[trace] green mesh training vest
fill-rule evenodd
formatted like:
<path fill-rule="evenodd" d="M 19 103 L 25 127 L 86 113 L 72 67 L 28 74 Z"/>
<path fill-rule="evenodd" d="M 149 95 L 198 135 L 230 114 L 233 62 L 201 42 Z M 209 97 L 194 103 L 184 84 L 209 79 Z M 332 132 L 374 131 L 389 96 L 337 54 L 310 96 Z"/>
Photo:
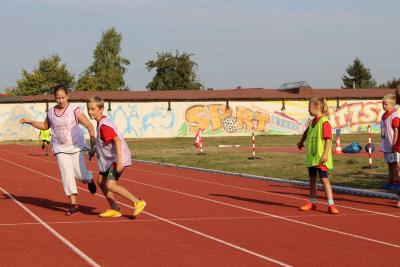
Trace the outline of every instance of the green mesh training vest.
<path fill-rule="evenodd" d="M 42 140 L 50 142 L 51 140 L 51 136 L 50 129 L 46 130 L 40 130 L 40 134 L 39 139 Z"/>
<path fill-rule="evenodd" d="M 323 123 L 329 121 L 329 120 L 326 116 L 322 116 L 314 127 L 312 127 L 312 122 L 310 122 L 308 129 L 306 143 L 306 167 L 311 167 L 320 165 L 321 159 L 324 151 L 325 141 L 323 138 Z M 328 161 L 324 164 L 329 169 L 333 169 L 333 166 L 331 149 L 330 145 L 328 155 Z"/>

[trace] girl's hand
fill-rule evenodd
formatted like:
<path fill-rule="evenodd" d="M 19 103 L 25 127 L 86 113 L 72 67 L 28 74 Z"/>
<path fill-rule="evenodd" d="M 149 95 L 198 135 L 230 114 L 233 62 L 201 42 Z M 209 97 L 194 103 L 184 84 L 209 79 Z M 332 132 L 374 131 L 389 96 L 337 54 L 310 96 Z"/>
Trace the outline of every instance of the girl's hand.
<path fill-rule="evenodd" d="M 95 140 L 95 136 L 90 136 L 90 143 L 91 147 L 94 147 L 96 142 Z"/>
<path fill-rule="evenodd" d="M 117 162 L 116 167 L 117 172 L 120 173 L 122 172 L 124 167 L 122 163 L 121 162 Z"/>
<path fill-rule="evenodd" d="M 300 151 L 304 146 L 304 144 L 300 142 L 296 144 L 298 145 L 297 146 Z"/>
<path fill-rule="evenodd" d="M 324 154 L 322 158 L 321 159 L 321 163 L 323 164 L 327 162 L 328 160 L 328 156 Z"/>
<path fill-rule="evenodd" d="M 95 145 L 91 146 L 91 147 L 88 154 L 89 156 L 89 161 L 91 161 L 91 159 L 95 156 L 96 150 L 96 146 Z"/>
<path fill-rule="evenodd" d="M 31 124 L 32 122 L 32 120 L 27 118 L 22 118 L 18 121 L 22 124 L 27 123 L 27 124 Z"/>

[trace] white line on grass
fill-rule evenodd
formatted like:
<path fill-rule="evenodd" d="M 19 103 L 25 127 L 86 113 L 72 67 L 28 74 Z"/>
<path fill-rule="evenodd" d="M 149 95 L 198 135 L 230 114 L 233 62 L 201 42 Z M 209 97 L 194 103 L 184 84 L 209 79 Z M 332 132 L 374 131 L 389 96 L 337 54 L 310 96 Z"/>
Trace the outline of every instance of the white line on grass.
<path fill-rule="evenodd" d="M 174 222 L 156 215 L 148 212 L 142 212 L 148 215 L 159 220 L 175 226 L 182 229 L 186 230 L 190 232 L 225 245 L 229 247 L 233 248 L 251 255 L 255 256 L 259 258 L 281 266 L 290 267 L 291 265 L 285 263 L 264 255 L 258 253 L 245 248 L 223 240 L 207 234 Z M 60 182 L 60 180 L 41 172 L 21 165 L 10 161 L 0 157 L 0 159 L 4 161 L 19 167 L 33 172 L 57 181 Z M 126 204 L 121 202 L 117 202 L 122 205 L 128 207 L 132 209 L 132 206 Z M 78 186 L 78 188 L 84 191 L 88 192 L 89 191 Z M 97 194 L 97 196 L 102 197 L 101 195 Z"/>
<path fill-rule="evenodd" d="M 65 238 L 55 230 L 29 209 L 16 199 L 16 198 L 1 187 L 0 186 L 0 190 L 16 203 L 32 217 L 41 225 L 45 228 L 58 239 L 62 242 L 77 254 L 85 261 L 91 266 L 95 266 L 97 267 L 101 266 L 97 263 L 82 251 Z"/>

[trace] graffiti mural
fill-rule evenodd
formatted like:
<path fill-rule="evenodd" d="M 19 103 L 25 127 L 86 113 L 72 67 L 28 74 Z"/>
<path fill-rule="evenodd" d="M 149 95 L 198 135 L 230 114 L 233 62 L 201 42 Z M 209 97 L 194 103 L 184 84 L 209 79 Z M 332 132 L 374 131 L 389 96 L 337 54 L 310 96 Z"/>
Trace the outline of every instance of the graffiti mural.
<path fill-rule="evenodd" d="M 148 102 L 142 103 L 134 102 L 112 102 L 105 106 L 104 113 L 114 121 L 125 138 L 157 138 L 185 136 L 193 136 L 199 128 L 204 129 L 203 135 L 210 136 L 250 135 L 253 128 L 259 134 L 263 135 L 274 134 L 301 134 L 309 123 L 308 101 L 285 101 L 284 106 L 281 101 L 233 101 L 228 103 L 224 102 L 173 102 L 169 107 L 167 102 Z M 333 128 L 341 129 L 341 133 L 356 133 L 365 132 L 370 124 L 373 132 L 380 132 L 379 122 L 383 113 L 382 101 L 375 100 L 353 101 L 328 101 L 330 122 Z M 37 139 L 38 131 L 30 126 L 20 124 L 19 119 L 26 116 L 39 121 L 46 119 L 46 103 L 29 103 L 17 104 L 0 104 L 0 141 L 28 139 Z M 87 116 L 86 102 L 77 103 Z M 49 103 L 50 108 L 56 103 Z M 96 126 L 95 121 L 91 120 L 92 124 Z"/>
<path fill-rule="evenodd" d="M 329 108 L 330 116 L 330 121 L 333 128 L 341 128 L 343 133 L 365 132 L 368 125 L 371 125 L 375 132 L 379 131 L 379 124 L 384 111 L 382 107 L 382 101 L 367 101 L 363 102 L 349 101 L 341 104 L 338 109 L 331 107 Z"/>
<path fill-rule="evenodd" d="M 7 104 L 1 104 L 0 119 L 1 128 L 0 133 L 0 140 L 5 141 L 10 140 L 31 139 L 35 139 L 38 135 L 38 131 L 29 125 L 23 125 L 18 121 L 22 118 L 27 116 L 36 120 L 44 120 L 46 115 L 45 108 L 45 104 L 21 104 L 17 105 Z"/>
<path fill-rule="evenodd" d="M 185 112 L 185 119 L 186 127 L 181 127 L 180 136 L 192 135 L 196 132 L 198 128 L 205 129 L 205 134 L 212 135 L 248 135 L 254 126 L 257 134 L 301 134 L 305 129 L 308 124 L 310 117 L 308 113 L 308 101 L 294 101 L 286 102 L 284 107 L 280 101 L 269 101 L 267 102 L 238 102 L 232 103 L 229 107 L 224 104 L 200 104 L 189 106 Z M 368 125 L 371 125 L 373 132 L 378 132 L 380 120 L 383 113 L 382 105 L 382 101 L 342 101 L 338 103 L 335 101 L 328 101 L 328 114 L 333 128 L 340 128 L 342 133 L 357 133 L 366 131 Z"/>
<path fill-rule="evenodd" d="M 181 135 L 190 135 L 195 133 L 200 128 L 205 130 L 205 134 L 219 134 L 223 133 L 232 134 L 247 135 L 254 128 L 258 133 L 265 134 L 278 133 L 280 132 L 288 134 L 300 134 L 303 130 L 303 126 L 300 122 L 281 111 L 269 110 L 264 107 L 256 105 L 252 105 L 246 106 L 240 103 L 236 103 L 231 106 L 226 106 L 226 104 L 216 104 L 194 105 L 187 108 L 185 114 L 185 120 L 187 124 L 187 132 L 183 133 L 181 131 Z"/>
<path fill-rule="evenodd" d="M 175 118 L 175 113 L 172 111 L 168 111 L 167 106 L 162 104 L 154 103 L 126 103 L 122 102 L 120 103 L 112 103 L 109 111 L 107 108 L 106 114 L 113 122 L 117 124 L 121 133 L 127 138 L 165 137 L 174 136 Z"/>

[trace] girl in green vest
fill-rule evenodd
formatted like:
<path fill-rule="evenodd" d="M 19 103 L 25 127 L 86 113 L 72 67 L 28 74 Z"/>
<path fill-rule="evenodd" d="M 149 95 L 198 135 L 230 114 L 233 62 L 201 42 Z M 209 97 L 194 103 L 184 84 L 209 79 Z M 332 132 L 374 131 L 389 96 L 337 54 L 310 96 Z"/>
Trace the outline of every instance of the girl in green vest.
<path fill-rule="evenodd" d="M 328 176 L 328 170 L 333 169 L 332 156 L 331 150 L 332 144 L 332 131 L 327 114 L 327 105 L 325 100 L 321 98 L 315 97 L 309 100 L 309 112 L 313 119 L 309 124 L 300 141 L 297 145 L 300 151 L 304 145 L 304 141 L 306 141 L 306 166 L 308 169 L 310 180 L 310 199 L 306 204 L 300 207 L 300 210 L 305 211 L 316 210 L 317 196 L 317 173 L 323 185 L 326 197 L 328 201 L 328 212 L 332 214 L 338 214 L 339 212 L 334 203 L 332 189 Z"/>
<path fill-rule="evenodd" d="M 48 148 L 50 144 L 51 138 L 51 132 L 50 128 L 46 130 L 40 130 L 39 135 L 39 141 L 42 142 L 41 147 L 45 152 L 45 156 L 48 156 Z"/>

